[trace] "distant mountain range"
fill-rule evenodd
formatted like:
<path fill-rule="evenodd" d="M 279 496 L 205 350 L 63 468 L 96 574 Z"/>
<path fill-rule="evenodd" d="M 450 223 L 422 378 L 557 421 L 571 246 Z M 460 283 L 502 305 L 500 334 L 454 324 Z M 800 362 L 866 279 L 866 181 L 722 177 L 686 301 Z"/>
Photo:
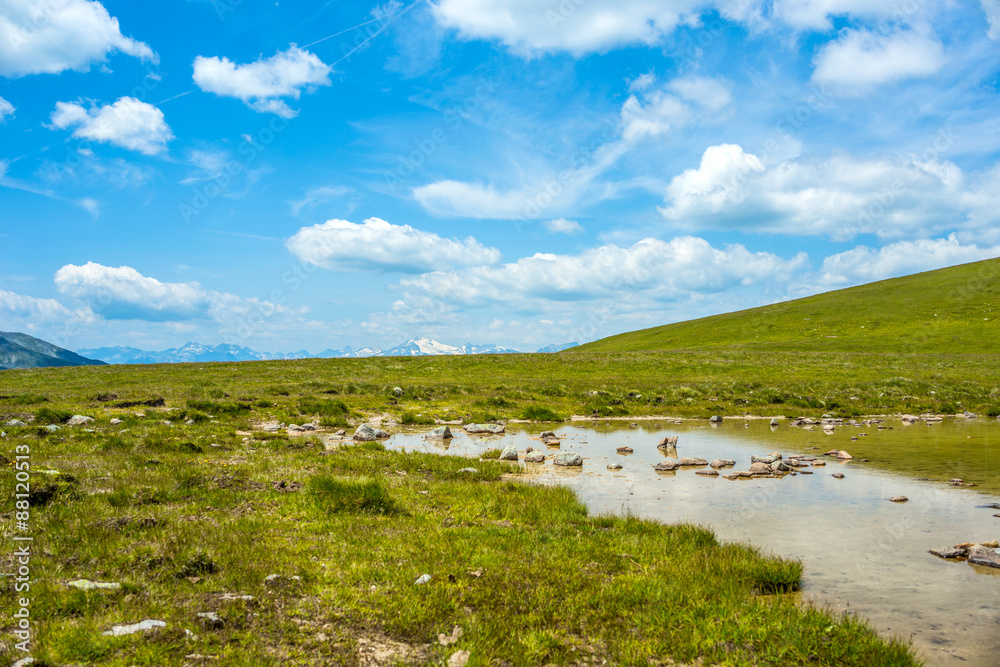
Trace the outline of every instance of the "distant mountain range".
<path fill-rule="evenodd" d="M 5 332 L 0 332 L 0 370 L 61 366 L 105 365 L 104 361 L 88 358 L 23 333 Z"/>
<path fill-rule="evenodd" d="M 370 347 L 360 348 L 327 349 L 317 354 L 312 354 L 305 350 L 287 354 L 259 352 L 246 347 L 228 344 L 209 346 L 191 342 L 179 348 L 172 348 L 161 351 L 148 351 L 124 346 L 80 349 L 79 354 L 113 364 L 137 364 L 238 361 L 319 358 L 338 358 L 392 356 L 473 355 L 480 354 L 511 354 L 519 351 L 492 345 L 475 345 L 468 343 L 460 347 L 451 346 L 428 338 L 417 338 L 387 350 L 382 350 Z M 569 342 L 568 344 L 548 346 L 537 351 L 543 353 L 556 352 L 578 344 Z"/>

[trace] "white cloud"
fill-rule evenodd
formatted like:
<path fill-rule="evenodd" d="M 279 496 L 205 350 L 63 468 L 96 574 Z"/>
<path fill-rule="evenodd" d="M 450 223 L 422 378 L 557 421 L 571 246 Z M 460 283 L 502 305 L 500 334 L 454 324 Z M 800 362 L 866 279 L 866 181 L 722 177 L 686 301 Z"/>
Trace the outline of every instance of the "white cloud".
<path fill-rule="evenodd" d="M 9 102 L 0 96 L 0 124 L 13 117 L 15 112 L 15 107 Z"/>
<path fill-rule="evenodd" d="M 558 233 L 570 235 L 578 234 L 584 231 L 583 227 L 576 221 L 563 218 L 551 220 L 542 223 L 545 228 L 551 233 Z"/>
<path fill-rule="evenodd" d="M 297 114 L 281 98 L 299 99 L 303 89 L 332 85 L 329 76 L 332 68 L 323 63 L 317 56 L 292 44 L 289 49 L 266 59 L 262 58 L 249 64 L 236 64 L 225 58 L 197 56 L 194 61 L 194 82 L 204 91 L 218 95 L 240 99 L 255 111 L 274 114 L 284 118 L 294 118 Z"/>
<path fill-rule="evenodd" d="M 291 206 L 291 215 L 298 218 L 303 211 L 310 212 L 315 209 L 318 205 L 341 197 L 354 191 L 353 188 L 346 186 L 322 186 L 308 190 L 301 200 L 290 202 Z"/>
<path fill-rule="evenodd" d="M 57 102 L 51 118 L 54 127 L 62 129 L 74 128 L 73 137 L 111 143 L 124 148 L 141 152 L 148 155 L 154 155 L 166 151 L 166 144 L 175 137 L 165 121 L 163 112 L 151 105 L 132 97 L 122 97 L 113 104 L 87 109 L 77 103 Z"/>
<path fill-rule="evenodd" d="M 989 247 L 980 247 L 975 244 L 963 245 L 953 233 L 946 238 L 898 242 L 876 249 L 863 246 L 825 258 L 820 282 L 825 285 L 851 285 L 907 275 L 1000 256 L 1000 245 Z"/>
<path fill-rule="evenodd" d="M 921 157 L 914 156 L 896 160 L 879 159 L 863 160 L 839 155 L 824 161 L 789 161 L 767 166 L 737 145 L 724 144 L 707 148 L 697 169 L 688 169 L 673 179 L 666 191 L 666 206 L 660 209 L 665 218 L 682 228 L 738 229 L 799 235 L 827 235 L 836 240 L 846 240 L 863 233 L 874 233 L 884 238 L 923 235 L 955 228 L 957 216 L 959 223 L 984 228 L 997 222 L 996 196 L 989 193 L 1000 180 L 1000 169 L 969 177 L 953 164 L 930 157 L 936 149 Z M 938 138 L 946 148 L 948 140 L 943 136 Z"/>
<path fill-rule="evenodd" d="M 418 272 L 446 269 L 453 266 L 473 266 L 497 263 L 500 259 L 500 251 L 484 246 L 471 237 L 462 240 L 442 238 L 436 234 L 415 229 L 408 225 L 394 225 L 377 218 L 369 218 L 359 225 L 345 220 L 330 220 L 322 224 L 303 228 L 285 242 L 289 251 L 303 262 L 334 270 L 372 270 Z"/>
<path fill-rule="evenodd" d="M 631 95 L 621 109 L 622 137 L 626 142 L 662 135 L 675 128 L 681 127 L 695 119 L 701 122 L 717 120 L 732 103 L 731 85 L 727 81 L 701 76 L 690 76 L 672 80 L 663 87 L 655 90 L 650 90 L 651 82 L 644 82 L 640 93 Z"/>
<path fill-rule="evenodd" d="M 442 26 L 456 30 L 466 39 L 497 39 L 518 53 L 529 55 L 544 52 L 567 51 L 576 55 L 604 51 L 629 44 L 654 44 L 678 25 L 699 3 L 695 0 L 590 0 L 583 2 L 552 0 L 440 0 L 431 6 L 435 18 Z"/>
<path fill-rule="evenodd" d="M 479 307 L 493 303 L 544 309 L 541 301 L 566 302 L 595 299 L 630 293 L 658 301 L 669 301 L 687 298 L 693 293 L 711 294 L 742 285 L 782 282 L 807 265 L 807 257 L 803 252 L 789 261 L 767 252 L 751 253 L 742 245 L 729 245 L 722 249 L 713 248 L 705 239 L 687 236 L 665 241 L 649 238 L 625 248 L 610 244 L 588 250 L 578 255 L 560 255 L 540 253 L 510 263 L 489 267 L 476 267 L 460 272 L 436 272 L 400 281 L 408 295 L 429 297 L 460 305 Z"/>
<path fill-rule="evenodd" d="M 57 323 L 66 322 L 73 316 L 73 312 L 54 299 L 44 299 L 27 296 L 4 290 L 0 290 L 0 313 L 3 317 L 5 324 L 10 320 L 33 321 L 39 323 Z"/>
<path fill-rule="evenodd" d="M 897 0 L 775 0 L 772 11 L 773 18 L 799 29 L 829 30 L 832 26 L 831 17 L 844 16 L 851 16 L 863 18 L 885 18 L 894 17 L 915 19 L 917 11 L 922 3 L 901 3 Z M 912 4 L 915 8 L 908 12 Z"/>
<path fill-rule="evenodd" d="M 79 266 L 70 264 L 62 267 L 55 274 L 55 284 L 60 293 L 81 300 L 97 314 L 109 320 L 136 320 L 152 322 L 171 322 L 202 319 L 229 322 L 256 312 L 268 314 L 280 313 L 286 315 L 297 314 L 292 309 L 255 298 L 245 299 L 229 294 L 205 289 L 198 282 L 178 283 L 164 282 L 145 276 L 129 266 L 109 267 L 92 262 Z"/>
<path fill-rule="evenodd" d="M 980 0 L 983 9 L 986 15 L 989 27 L 988 31 L 988 35 L 992 40 L 1000 41 L 1000 0 Z"/>
<path fill-rule="evenodd" d="M 825 45 L 819 52 L 814 60 L 815 68 L 812 79 L 818 84 L 840 93 L 857 95 L 865 93 L 878 86 L 906 79 L 926 77 L 935 74 L 944 66 L 946 60 L 941 43 L 935 37 L 910 30 L 904 30 L 885 35 L 865 30 L 846 29 L 833 41 Z"/>
<path fill-rule="evenodd" d="M 112 17 L 101 3 L 91 0 L 6 0 L 0 4 L 0 75 L 12 78 L 31 74 L 46 73 L 57 74 L 66 70 L 85 71 L 92 63 L 105 61 L 109 53 L 120 52 L 148 61 L 157 62 L 158 58 L 148 45 L 122 35 L 117 18 Z"/>

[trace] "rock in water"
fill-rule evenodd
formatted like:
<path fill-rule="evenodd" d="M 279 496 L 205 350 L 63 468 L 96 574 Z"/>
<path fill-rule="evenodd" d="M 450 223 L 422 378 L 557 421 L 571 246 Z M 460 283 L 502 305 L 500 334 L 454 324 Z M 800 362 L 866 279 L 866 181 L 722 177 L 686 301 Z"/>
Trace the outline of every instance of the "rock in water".
<path fill-rule="evenodd" d="M 425 437 L 429 439 L 452 439 L 453 437 L 451 430 L 448 426 L 442 426 L 434 429 L 428 433 Z"/>
<path fill-rule="evenodd" d="M 968 562 L 972 564 L 1000 569 L 1000 550 L 987 547 L 984 545 L 980 544 L 972 547 L 969 551 Z"/>
<path fill-rule="evenodd" d="M 583 465 L 583 460 L 581 456 L 577 454 L 569 452 L 565 452 L 556 455 L 553 460 L 554 465 L 577 467 Z"/>
<path fill-rule="evenodd" d="M 511 461 L 518 461 L 518 453 L 516 448 L 512 446 L 508 446 L 503 449 L 499 457 L 500 460 Z"/>
<path fill-rule="evenodd" d="M 774 472 L 788 472 L 792 470 L 792 468 L 784 462 L 780 460 L 778 460 L 771 463 L 769 467 Z"/>
<path fill-rule="evenodd" d="M 717 470 L 713 470 L 700 470 L 696 471 L 696 475 L 709 476 L 718 476 L 719 472 Z"/>
<path fill-rule="evenodd" d="M 844 479 L 845 477 L 846 476 L 842 473 L 835 473 L 831 476 L 834 478 L 839 479 Z"/>
<path fill-rule="evenodd" d="M 710 423 L 721 423 L 723 420 L 721 416 L 717 415 L 713 415 L 709 420 Z"/>
<path fill-rule="evenodd" d="M 751 455 L 751 463 L 763 463 L 769 465 L 777 461 L 783 460 L 781 454 L 770 454 L 765 456 L 761 456 Z"/>
<path fill-rule="evenodd" d="M 367 424 L 361 424 L 356 430 L 353 436 L 353 440 L 363 442 L 372 441 L 380 439 L 388 438 L 389 434 L 381 429 L 377 429 Z"/>
<path fill-rule="evenodd" d="M 849 460 L 854 458 L 845 451 L 841 450 L 837 452 L 836 457 L 841 460 Z"/>
<path fill-rule="evenodd" d="M 905 496 L 899 495 L 901 496 L 897 496 L 887 499 L 891 502 L 898 503 L 903 503 L 908 502 L 908 498 Z"/>
<path fill-rule="evenodd" d="M 772 418 L 769 423 L 770 426 L 778 426 L 781 424 L 780 423 L 776 418 Z"/>
<path fill-rule="evenodd" d="M 546 457 L 544 452 L 538 450 L 534 450 L 536 451 L 529 452 L 524 459 L 526 463 L 543 463 Z"/>
<path fill-rule="evenodd" d="M 772 471 L 770 465 L 766 463 L 760 462 L 755 462 L 751 464 L 749 471 L 753 474 L 757 475 L 766 474 L 770 474 Z"/>
<path fill-rule="evenodd" d="M 720 469 L 726 467 L 730 467 L 735 465 L 735 461 L 731 460 L 721 459 L 716 459 L 711 461 L 709 465 L 714 469 Z"/>
<path fill-rule="evenodd" d="M 505 430 L 505 426 L 502 424 L 468 424 L 463 427 L 466 433 L 473 434 L 488 434 L 497 435 L 504 434 Z"/>
<path fill-rule="evenodd" d="M 654 470 L 659 471 L 671 471 L 675 470 L 680 466 L 676 460 L 668 458 L 658 463 L 654 466 Z"/>
<path fill-rule="evenodd" d="M 668 436 L 663 438 L 657 447 L 661 449 L 672 449 L 676 447 L 678 440 L 678 436 Z"/>
<path fill-rule="evenodd" d="M 626 446 L 622 446 L 624 447 L 618 447 L 616 451 L 619 453 L 625 454 L 629 454 L 633 453 L 633 448 Z"/>
<path fill-rule="evenodd" d="M 607 469 L 612 470 L 620 470 L 624 467 L 620 464 L 616 463 L 612 463 L 607 465 Z"/>
<path fill-rule="evenodd" d="M 704 459 L 700 458 L 689 457 L 685 457 L 678 460 L 677 462 L 679 466 L 701 466 L 708 465 L 708 461 Z"/>
<path fill-rule="evenodd" d="M 929 553 L 944 559 L 955 559 L 967 557 L 970 550 L 966 547 L 943 547 L 929 550 Z"/>

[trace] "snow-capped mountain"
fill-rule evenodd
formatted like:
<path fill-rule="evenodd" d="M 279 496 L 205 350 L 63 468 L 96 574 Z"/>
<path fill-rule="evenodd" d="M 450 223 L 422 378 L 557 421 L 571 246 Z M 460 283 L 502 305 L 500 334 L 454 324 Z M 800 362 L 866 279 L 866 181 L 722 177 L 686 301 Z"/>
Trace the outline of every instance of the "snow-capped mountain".
<path fill-rule="evenodd" d="M 81 349 L 77 353 L 87 357 L 114 364 L 144 364 L 198 362 L 243 361 L 318 358 L 349 358 L 383 356 L 421 356 L 444 355 L 499 354 L 517 353 L 517 351 L 493 345 L 475 345 L 468 343 L 460 347 L 451 346 L 428 338 L 414 339 L 385 351 L 370 347 L 359 348 L 327 349 L 314 355 L 303 349 L 291 354 L 258 352 L 249 348 L 230 344 L 211 346 L 190 342 L 181 347 L 160 351 L 148 351 L 124 346 Z"/>
<path fill-rule="evenodd" d="M 555 344 L 544 347 L 537 350 L 537 353 L 556 353 L 561 351 L 567 349 L 578 346 L 580 344 L 576 342 L 568 342 L 570 343 Z"/>

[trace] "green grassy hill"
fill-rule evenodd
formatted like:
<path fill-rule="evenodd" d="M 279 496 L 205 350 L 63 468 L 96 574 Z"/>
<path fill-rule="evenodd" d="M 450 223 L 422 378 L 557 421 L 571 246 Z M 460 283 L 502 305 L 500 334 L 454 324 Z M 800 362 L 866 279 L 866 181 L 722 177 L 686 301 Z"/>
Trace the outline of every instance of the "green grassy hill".
<path fill-rule="evenodd" d="M 620 352 L 720 348 L 740 348 L 754 350 L 976 354 L 1000 354 L 1000 259 L 992 259 L 868 284 L 787 302 L 617 335 L 564 351 L 562 355 L 598 352 Z"/>

